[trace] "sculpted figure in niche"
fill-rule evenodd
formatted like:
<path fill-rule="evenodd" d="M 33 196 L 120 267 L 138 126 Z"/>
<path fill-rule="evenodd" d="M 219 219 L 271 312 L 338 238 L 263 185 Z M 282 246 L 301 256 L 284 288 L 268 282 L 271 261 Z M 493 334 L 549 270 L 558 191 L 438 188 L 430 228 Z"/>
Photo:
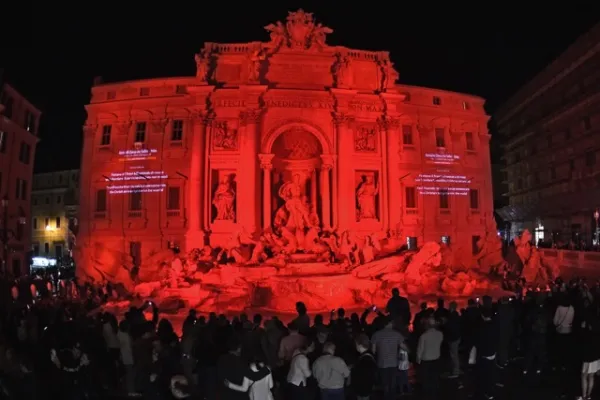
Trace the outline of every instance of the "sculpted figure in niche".
<path fill-rule="evenodd" d="M 213 145 L 215 149 L 220 150 L 237 150 L 237 131 L 229 128 L 226 121 L 221 121 L 215 123 L 213 130 Z"/>
<path fill-rule="evenodd" d="M 336 60 L 333 66 L 333 71 L 334 83 L 335 87 L 340 88 L 349 87 L 349 77 L 350 61 L 349 57 L 341 53 L 336 53 Z"/>
<path fill-rule="evenodd" d="M 211 56 L 207 49 L 202 49 L 201 52 L 196 54 L 195 58 L 197 70 L 196 76 L 200 79 L 201 82 L 207 82 L 209 79 L 210 64 L 211 60 Z"/>
<path fill-rule="evenodd" d="M 216 189 L 212 202 L 216 209 L 216 215 L 215 220 L 235 220 L 235 216 L 234 203 L 236 194 L 232 186 L 231 180 L 228 175 L 224 175 Z"/>
<path fill-rule="evenodd" d="M 376 197 L 378 194 L 379 189 L 374 180 L 374 175 L 364 175 L 361 182 L 358 187 L 356 195 L 358 206 L 358 220 L 369 219 L 377 219 L 376 206 Z"/>

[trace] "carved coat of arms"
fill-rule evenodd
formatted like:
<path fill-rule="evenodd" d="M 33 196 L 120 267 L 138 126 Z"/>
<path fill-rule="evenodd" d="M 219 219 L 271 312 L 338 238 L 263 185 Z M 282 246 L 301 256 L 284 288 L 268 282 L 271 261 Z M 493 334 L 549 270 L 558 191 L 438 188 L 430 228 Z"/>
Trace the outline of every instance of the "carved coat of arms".
<path fill-rule="evenodd" d="M 332 33 L 333 30 L 321 24 L 316 24 L 312 13 L 306 13 L 301 9 L 296 12 L 289 12 L 285 26 L 280 22 L 266 26 L 265 29 L 270 32 L 270 36 L 271 40 L 270 47 L 274 49 L 278 48 L 284 44 L 291 49 L 301 49 L 322 48 L 326 46 L 326 35 Z"/>

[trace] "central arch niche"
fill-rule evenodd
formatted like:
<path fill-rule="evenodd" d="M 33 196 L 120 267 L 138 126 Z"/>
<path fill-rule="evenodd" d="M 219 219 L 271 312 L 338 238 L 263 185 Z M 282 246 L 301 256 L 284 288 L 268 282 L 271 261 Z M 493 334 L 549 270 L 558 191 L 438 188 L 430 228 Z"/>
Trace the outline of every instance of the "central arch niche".
<path fill-rule="evenodd" d="M 320 180 L 318 172 L 321 167 L 321 157 L 323 153 L 323 148 L 318 138 L 312 133 L 299 126 L 292 127 L 278 135 L 271 148 L 271 154 L 273 154 L 273 162 L 271 200 L 272 221 L 276 223 L 278 210 L 286 204 L 279 194 L 281 187 L 287 182 L 298 180 L 301 190 L 301 195 L 322 222 L 322 207 L 319 194 Z"/>

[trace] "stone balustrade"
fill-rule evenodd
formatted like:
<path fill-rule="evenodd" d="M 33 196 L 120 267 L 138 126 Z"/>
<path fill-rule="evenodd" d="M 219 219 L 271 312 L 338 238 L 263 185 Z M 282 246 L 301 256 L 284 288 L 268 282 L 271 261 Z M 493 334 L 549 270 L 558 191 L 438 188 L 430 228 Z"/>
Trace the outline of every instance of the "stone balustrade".
<path fill-rule="evenodd" d="M 568 269 L 575 269 L 596 270 L 600 271 L 600 252 L 588 252 L 554 249 L 539 249 L 543 259 L 553 262 L 557 261 L 561 268 L 561 270 Z"/>

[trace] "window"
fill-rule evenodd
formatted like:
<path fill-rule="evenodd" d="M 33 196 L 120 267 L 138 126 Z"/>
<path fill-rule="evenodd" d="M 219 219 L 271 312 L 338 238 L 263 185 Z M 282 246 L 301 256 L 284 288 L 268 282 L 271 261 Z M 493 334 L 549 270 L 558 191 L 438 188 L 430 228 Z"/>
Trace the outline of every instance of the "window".
<path fill-rule="evenodd" d="M 575 160 L 570 160 L 569 163 L 569 167 L 570 171 L 574 171 L 575 169 Z"/>
<path fill-rule="evenodd" d="M 413 141 L 412 126 L 410 125 L 403 125 L 402 128 L 402 132 L 403 144 L 406 145 L 413 145 Z"/>
<path fill-rule="evenodd" d="M 146 130 L 146 122 L 139 122 L 136 124 L 135 137 L 135 142 L 145 142 Z"/>
<path fill-rule="evenodd" d="M 553 139 L 552 134 L 549 134 L 547 138 L 547 142 L 548 148 L 551 148 L 553 145 Z"/>
<path fill-rule="evenodd" d="M 0 153 L 6 153 L 8 137 L 8 133 L 3 131 L 0 131 Z"/>
<path fill-rule="evenodd" d="M 415 237 L 407 236 L 407 250 L 416 250 L 417 248 L 417 237 Z"/>
<path fill-rule="evenodd" d="M 582 121 L 584 129 L 585 130 L 587 131 L 592 129 L 590 117 L 587 116 L 582 118 Z"/>
<path fill-rule="evenodd" d="M 38 205 L 38 201 L 36 197 L 33 197 L 32 200 L 32 202 L 34 206 Z M 0 180 L 0 185 L 1 183 L 1 178 Z"/>
<path fill-rule="evenodd" d="M 183 121 L 181 120 L 174 120 L 172 124 L 172 131 L 171 140 L 174 141 L 181 141 L 183 136 Z"/>
<path fill-rule="evenodd" d="M 446 210 L 449 209 L 449 201 L 448 190 L 446 189 L 441 189 L 439 195 L 439 205 L 440 209 Z"/>
<path fill-rule="evenodd" d="M 536 171 L 534 174 L 534 183 L 535 185 L 539 185 L 540 183 L 540 176 L 539 172 Z"/>
<path fill-rule="evenodd" d="M 466 132 L 465 135 L 466 145 L 466 149 L 470 151 L 474 150 L 473 132 Z"/>
<path fill-rule="evenodd" d="M 44 228 L 49 228 L 49 218 L 45 218 L 45 223 Z"/>
<path fill-rule="evenodd" d="M 5 108 L 3 112 L 4 116 L 8 118 L 9 119 L 11 119 L 13 115 L 13 110 L 14 100 L 11 96 L 7 96 L 3 99 L 2 104 L 3 104 Z"/>
<path fill-rule="evenodd" d="M 481 237 L 477 235 L 476 236 L 472 236 L 472 254 L 475 255 L 479 252 L 479 242 Z"/>
<path fill-rule="evenodd" d="M 142 192 L 138 190 L 133 192 L 132 192 L 129 197 L 130 200 L 129 205 L 129 210 L 132 211 L 138 211 L 142 210 Z"/>
<path fill-rule="evenodd" d="M 57 204 L 60 204 L 62 200 L 62 197 L 59 195 L 56 200 Z"/>
<path fill-rule="evenodd" d="M 170 187 L 168 188 L 167 197 L 167 210 L 179 210 L 180 208 L 180 188 L 178 187 Z"/>
<path fill-rule="evenodd" d="M 470 189 L 469 194 L 470 205 L 470 209 L 474 210 L 478 210 L 479 208 L 479 194 L 477 189 Z"/>
<path fill-rule="evenodd" d="M 437 96 L 434 96 L 433 99 L 433 105 L 437 105 L 437 106 L 441 105 L 441 98 Z"/>
<path fill-rule="evenodd" d="M 50 199 L 49 197 L 45 197 L 45 204 L 48 205 L 50 204 Z"/>
<path fill-rule="evenodd" d="M 444 128 L 435 128 L 435 134 L 436 146 L 439 147 L 445 147 L 445 141 L 444 132 Z"/>
<path fill-rule="evenodd" d="M 140 88 L 140 96 L 149 96 L 150 92 L 149 88 Z"/>
<path fill-rule="evenodd" d="M 530 151 L 530 155 L 533 155 L 537 154 L 537 147 L 535 143 L 534 143 L 531 148 Z"/>
<path fill-rule="evenodd" d="M 107 208 L 107 193 L 106 189 L 98 189 L 96 193 L 96 212 L 106 212 Z"/>
<path fill-rule="evenodd" d="M 35 116 L 35 115 L 28 110 L 26 110 L 25 119 L 25 129 L 30 132 L 34 134 L 35 134 L 36 123 Z"/>
<path fill-rule="evenodd" d="M 415 187 L 406 187 L 405 190 L 405 204 L 406 208 L 410 208 L 412 209 L 417 208 L 417 204 L 416 191 Z"/>
<path fill-rule="evenodd" d="M 35 230 L 37 229 L 37 218 L 33 218 L 32 223 L 34 231 Z"/>
<path fill-rule="evenodd" d="M 565 140 L 570 140 L 571 138 L 571 131 L 568 129 L 564 132 L 564 136 Z"/>
<path fill-rule="evenodd" d="M 62 245 L 55 245 L 55 255 L 57 259 L 63 258 L 62 257 L 63 254 L 62 249 Z"/>
<path fill-rule="evenodd" d="M 556 180 L 556 169 L 555 167 L 551 167 L 550 172 L 550 176 L 551 180 Z"/>
<path fill-rule="evenodd" d="M 469 110 L 470 108 L 470 104 L 467 102 L 462 102 L 463 111 L 464 110 Z"/>
<path fill-rule="evenodd" d="M 591 151 L 586 153 L 585 158 L 586 165 L 587 167 L 591 167 L 595 165 L 596 163 L 596 153 L 593 151 Z"/>
<path fill-rule="evenodd" d="M 57 229 L 60 228 L 61 224 L 61 219 L 60 217 L 56 217 L 55 220 L 55 226 Z"/>
<path fill-rule="evenodd" d="M 112 126 L 110 125 L 104 125 L 102 129 L 101 141 L 100 145 L 102 146 L 106 146 L 110 145 L 111 139 Z"/>
<path fill-rule="evenodd" d="M 27 183 L 25 180 L 17 178 L 16 183 L 16 185 L 15 198 L 18 199 L 22 200 L 26 200 L 27 196 Z"/>
<path fill-rule="evenodd" d="M 49 243 L 45 243 L 44 246 L 44 251 L 47 256 L 49 253 Z"/>
<path fill-rule="evenodd" d="M 33 252 L 34 256 L 39 256 L 39 250 L 40 252 L 39 244 L 35 244 L 34 246 L 33 244 Z"/>
<path fill-rule="evenodd" d="M 29 164 L 30 160 L 31 146 L 25 142 L 21 142 L 20 147 L 19 157 L 19 161 L 25 164 Z"/>

